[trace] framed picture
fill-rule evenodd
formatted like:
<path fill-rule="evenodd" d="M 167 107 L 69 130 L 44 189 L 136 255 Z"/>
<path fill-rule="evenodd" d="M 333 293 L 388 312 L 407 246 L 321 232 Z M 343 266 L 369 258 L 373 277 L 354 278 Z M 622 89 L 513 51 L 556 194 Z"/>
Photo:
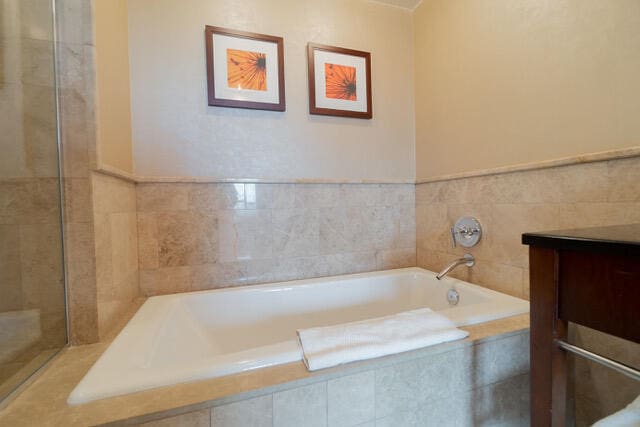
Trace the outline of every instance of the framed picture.
<path fill-rule="evenodd" d="M 216 106 L 281 111 L 285 111 L 284 59 L 283 50 L 283 38 L 278 37 L 232 30 L 211 26 L 205 26 L 208 94 L 208 105 Z"/>
<path fill-rule="evenodd" d="M 371 67 L 370 62 L 370 53 L 354 50 L 318 44 L 308 43 L 309 108 L 311 114 L 327 115 L 368 119 L 372 119 Z"/>

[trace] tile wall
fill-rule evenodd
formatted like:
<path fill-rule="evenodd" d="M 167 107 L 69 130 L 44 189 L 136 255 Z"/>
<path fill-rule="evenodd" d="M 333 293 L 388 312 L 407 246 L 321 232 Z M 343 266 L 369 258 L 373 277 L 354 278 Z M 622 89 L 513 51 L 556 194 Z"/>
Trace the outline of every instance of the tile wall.
<path fill-rule="evenodd" d="M 91 172 L 96 167 L 95 150 L 94 68 L 93 59 L 94 53 L 91 2 L 79 0 L 58 0 L 56 4 L 57 44 L 57 80 L 59 95 L 59 115 L 61 158 L 62 167 L 65 239 L 65 263 L 68 292 L 69 339 L 72 344 L 85 344 L 95 342 L 99 340 L 97 309 L 96 269 L 92 197 Z"/>
<path fill-rule="evenodd" d="M 528 247 L 521 244 L 521 233 L 526 232 L 635 223 L 640 223 L 640 157 L 620 159 L 546 169 L 476 177 L 416 185 L 417 262 L 420 267 L 438 271 L 450 260 L 468 251 L 476 257 L 476 265 L 470 269 L 458 268 L 451 274 L 458 278 L 525 299 L 529 299 Z M 591 362 L 577 359 L 575 367 L 575 404 L 577 425 L 589 425 L 613 411 L 621 408 L 640 392 L 636 384 Z M 633 366 L 640 366 L 640 360 L 629 360 L 629 355 L 638 354 L 635 344 L 582 328 L 574 330 L 573 337 L 584 346 L 627 362 Z M 472 215 L 479 219 L 485 233 L 478 247 L 451 249 L 449 228 L 457 218 L 464 215 Z M 614 397 L 606 392 L 613 389 L 622 391 Z"/>
<path fill-rule="evenodd" d="M 141 293 L 145 296 L 229 286 L 298 279 L 403 267 L 415 265 L 414 186 L 409 184 L 191 184 L 138 184 L 137 192 L 140 280 Z"/>
<path fill-rule="evenodd" d="M 274 427 L 307 426 L 403 426 L 492 425 L 529 426 L 529 366 L 528 331 L 464 347 L 423 356 L 324 381 L 295 386 L 281 391 L 221 405 L 182 415 L 141 424 L 146 427 L 171 427 L 185 425 L 225 427 L 255 426 Z"/>
<path fill-rule="evenodd" d="M 110 333 L 116 325 L 120 324 L 123 316 L 139 296 L 138 275 L 138 260 L 136 195 L 135 184 L 121 179 L 100 174 L 95 172 L 92 176 L 93 207 L 96 269 L 97 309 L 99 336 L 101 340 Z"/>
<path fill-rule="evenodd" d="M 471 269 L 455 269 L 453 276 L 512 295 L 529 299 L 528 247 L 521 245 L 521 234 L 525 232 L 633 223 L 640 223 L 640 157 L 630 158 L 503 174 L 459 179 L 416 185 L 417 262 L 419 266 L 437 271 L 452 259 L 468 251 L 477 258 L 476 265 Z M 449 228 L 459 216 L 474 215 L 483 225 L 484 235 L 478 246 L 469 249 L 461 248 L 452 249 Z"/>
<path fill-rule="evenodd" d="M 12 388 L 6 386 L 31 372 L 27 365 L 46 351 L 62 347 L 66 341 L 62 252 L 62 239 L 60 227 L 60 195 L 57 176 L 58 171 L 56 135 L 56 122 L 51 11 L 51 2 L 44 0 L 4 0 L 0 5 L 0 145 L 2 152 L 0 159 L 0 396 Z"/>

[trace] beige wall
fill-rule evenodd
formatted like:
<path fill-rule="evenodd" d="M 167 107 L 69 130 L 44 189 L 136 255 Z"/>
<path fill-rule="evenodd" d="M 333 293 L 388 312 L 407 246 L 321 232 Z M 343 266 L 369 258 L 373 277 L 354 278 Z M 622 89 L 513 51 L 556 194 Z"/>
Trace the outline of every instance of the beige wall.
<path fill-rule="evenodd" d="M 126 172 L 132 172 L 131 122 L 130 103 L 128 34 L 128 23 L 127 0 L 93 0 L 96 59 L 95 58 L 96 76 L 97 152 L 99 165 L 105 165 L 117 168 Z"/>
<path fill-rule="evenodd" d="M 422 3 L 414 14 L 415 42 L 417 179 L 441 175 L 550 159 L 640 145 L 640 78 L 640 2 L 633 0 L 608 1 L 586 0 L 515 2 L 508 0 L 429 0 Z"/>
<path fill-rule="evenodd" d="M 191 0 L 187 8 L 182 0 L 129 0 L 129 29 L 135 173 L 140 175 L 283 179 L 317 178 L 332 179 L 414 179 L 413 47 L 412 18 L 408 10 L 361 0 L 296 1 L 292 0 Z M 207 106 L 204 37 L 204 28 L 207 24 L 284 37 L 286 94 L 287 111 L 283 113 Z M 308 115 L 308 105 L 306 45 L 309 41 L 370 51 L 372 55 L 373 120 L 364 120 Z"/>

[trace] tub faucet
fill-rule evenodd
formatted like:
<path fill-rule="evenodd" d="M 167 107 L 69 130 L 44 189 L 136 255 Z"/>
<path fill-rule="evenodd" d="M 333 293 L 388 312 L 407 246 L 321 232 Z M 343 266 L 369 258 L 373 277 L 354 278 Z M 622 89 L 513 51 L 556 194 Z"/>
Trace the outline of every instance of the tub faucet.
<path fill-rule="evenodd" d="M 475 263 L 475 259 L 472 255 L 467 253 L 461 258 L 457 259 L 453 261 L 449 264 L 439 273 L 436 276 L 437 279 L 440 280 L 444 277 L 451 271 L 458 266 L 464 264 L 468 267 L 472 267 Z"/>

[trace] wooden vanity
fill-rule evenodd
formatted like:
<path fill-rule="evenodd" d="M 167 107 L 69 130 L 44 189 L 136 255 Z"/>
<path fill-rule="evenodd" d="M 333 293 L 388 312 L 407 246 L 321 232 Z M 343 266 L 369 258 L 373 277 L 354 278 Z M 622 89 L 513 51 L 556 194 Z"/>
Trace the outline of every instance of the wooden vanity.
<path fill-rule="evenodd" d="M 635 342 L 640 344 L 640 224 L 523 234 L 522 243 L 530 246 L 531 358 L 531 426 L 564 426 L 565 420 L 566 383 L 567 376 L 566 367 L 567 352 L 562 347 L 567 339 L 567 323 L 571 322 Z"/>

